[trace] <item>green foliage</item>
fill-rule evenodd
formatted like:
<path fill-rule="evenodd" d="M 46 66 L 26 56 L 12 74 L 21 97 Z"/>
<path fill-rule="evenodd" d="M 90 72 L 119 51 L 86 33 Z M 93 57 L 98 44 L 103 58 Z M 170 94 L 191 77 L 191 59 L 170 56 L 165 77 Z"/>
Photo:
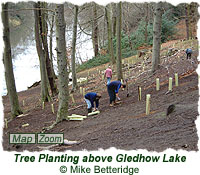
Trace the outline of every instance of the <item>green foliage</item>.
<path fill-rule="evenodd" d="M 173 39 L 173 36 L 176 32 L 175 25 L 176 25 L 178 21 L 173 19 L 172 15 L 170 10 L 167 10 L 162 16 L 162 22 L 161 27 L 162 25 L 161 38 L 161 42 L 163 43 L 167 41 L 168 40 Z M 145 42 L 145 21 L 142 20 L 139 25 L 137 29 L 133 34 L 133 42 L 135 43 L 136 47 L 136 48 L 144 44 Z M 153 22 L 150 21 L 148 24 L 147 28 L 148 36 L 147 43 L 148 45 L 152 45 L 153 43 Z"/>
<path fill-rule="evenodd" d="M 109 56 L 108 54 L 104 56 L 102 55 L 100 55 L 96 57 L 94 57 L 86 62 L 82 64 L 77 67 L 77 72 L 79 72 L 83 70 L 84 70 L 97 66 L 107 63 L 111 60 L 109 60 Z"/>
<path fill-rule="evenodd" d="M 137 52 L 138 47 L 143 46 L 144 44 L 148 45 L 152 45 L 153 43 L 153 23 L 151 20 L 148 24 L 147 29 L 148 34 L 147 43 L 145 43 L 145 22 L 143 19 L 139 24 L 139 25 L 136 31 L 129 36 L 122 31 L 121 36 L 121 40 L 122 58 L 126 58 L 134 55 L 138 53 Z M 169 10 L 163 14 L 162 19 L 161 43 L 168 41 L 167 40 L 173 39 L 173 35 L 176 33 L 175 26 L 177 22 L 173 17 L 174 17 L 173 13 Z M 95 57 L 93 58 L 81 65 L 79 65 L 77 70 L 78 72 L 87 69 L 104 64 L 109 62 L 109 55 L 107 54 L 108 55 Z M 113 38 L 113 43 L 114 53 L 116 53 L 116 38 L 117 37 Z M 104 47 L 107 48 L 107 45 Z"/>
<path fill-rule="evenodd" d="M 168 40 L 173 39 L 173 35 L 177 32 L 175 28 L 175 24 L 176 25 L 178 21 L 177 20 L 173 20 L 171 13 L 171 10 L 168 10 L 167 12 L 163 14 L 162 19 L 162 27 L 161 38 L 161 42 L 166 42 Z"/>

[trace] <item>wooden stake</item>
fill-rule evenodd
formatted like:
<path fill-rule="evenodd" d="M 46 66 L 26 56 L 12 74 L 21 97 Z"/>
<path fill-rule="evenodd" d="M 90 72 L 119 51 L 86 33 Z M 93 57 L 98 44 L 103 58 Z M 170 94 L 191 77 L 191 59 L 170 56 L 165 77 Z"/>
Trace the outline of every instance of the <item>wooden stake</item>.
<path fill-rule="evenodd" d="M 156 78 L 156 90 L 159 91 L 160 89 L 160 87 L 159 78 Z"/>
<path fill-rule="evenodd" d="M 54 114 L 55 113 L 54 108 L 54 104 L 51 104 L 52 113 Z"/>
<path fill-rule="evenodd" d="M 80 118 L 69 118 L 69 120 L 76 121 L 82 121 L 84 119 L 82 118 L 78 117 Z"/>
<path fill-rule="evenodd" d="M 76 103 L 75 102 L 73 95 L 74 94 L 70 94 L 70 95 L 72 99 L 72 103 Z"/>
<path fill-rule="evenodd" d="M 67 117 L 72 118 L 79 118 L 77 117 L 82 118 L 84 119 L 88 117 L 86 116 L 79 115 L 75 114 L 71 114 L 73 115 Z"/>
<path fill-rule="evenodd" d="M 82 93 L 84 97 L 85 95 L 85 88 L 83 88 L 83 93 Z"/>
<path fill-rule="evenodd" d="M 90 76 L 90 72 L 88 70 L 88 78 Z"/>
<path fill-rule="evenodd" d="M 25 123 L 27 124 L 23 124 L 22 127 L 26 127 L 29 126 L 29 123 Z"/>
<path fill-rule="evenodd" d="M 138 100 L 141 101 L 141 96 L 142 98 L 141 94 L 142 96 L 141 91 L 141 87 L 138 86 Z"/>
<path fill-rule="evenodd" d="M 45 102 L 43 100 L 42 105 L 42 109 L 46 108 L 45 107 Z"/>
<path fill-rule="evenodd" d="M 168 90 L 171 91 L 172 91 L 172 78 L 170 76 L 169 81 L 169 85 Z"/>
<path fill-rule="evenodd" d="M 178 86 L 178 73 L 175 73 L 175 86 Z"/>
<path fill-rule="evenodd" d="M 80 94 L 83 94 L 83 89 L 84 88 L 80 87 Z"/>
<path fill-rule="evenodd" d="M 25 101 L 23 99 L 23 106 L 25 106 Z"/>
<path fill-rule="evenodd" d="M 94 112 L 88 113 L 88 116 L 95 115 L 100 113 L 100 111 L 96 111 Z"/>
<path fill-rule="evenodd" d="M 149 115 L 150 113 L 150 96 L 152 95 L 148 94 L 146 96 L 146 115 Z"/>

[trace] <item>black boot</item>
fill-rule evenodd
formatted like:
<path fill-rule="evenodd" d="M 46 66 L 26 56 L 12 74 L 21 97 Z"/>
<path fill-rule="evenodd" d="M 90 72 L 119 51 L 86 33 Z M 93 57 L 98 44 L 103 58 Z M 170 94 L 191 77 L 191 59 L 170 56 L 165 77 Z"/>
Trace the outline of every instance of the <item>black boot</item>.
<path fill-rule="evenodd" d="M 88 113 L 91 113 L 92 112 L 92 108 L 88 108 Z"/>

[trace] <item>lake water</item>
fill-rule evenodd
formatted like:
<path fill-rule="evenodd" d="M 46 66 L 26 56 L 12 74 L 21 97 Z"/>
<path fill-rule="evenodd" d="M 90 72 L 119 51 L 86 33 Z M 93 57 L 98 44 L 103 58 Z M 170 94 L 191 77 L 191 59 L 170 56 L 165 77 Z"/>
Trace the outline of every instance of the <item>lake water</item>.
<path fill-rule="evenodd" d="M 13 59 L 13 67 L 14 71 L 15 81 L 17 92 L 21 91 L 26 90 L 28 86 L 30 86 L 35 82 L 40 80 L 40 76 L 39 61 L 37 53 L 35 44 L 28 46 L 26 50 L 19 54 L 15 56 L 15 59 Z M 91 40 L 89 40 L 77 46 L 77 50 L 80 54 L 83 61 L 87 59 L 91 59 L 93 56 L 93 51 L 92 44 Z M 1 95 L 6 95 L 7 91 L 6 89 L 6 85 L 4 76 L 4 72 L 3 75 L 3 79 Z M 56 43 L 54 40 L 53 48 L 55 48 Z M 54 50 L 53 50 L 55 58 L 56 56 L 56 51 Z M 54 60 L 54 65 L 56 69 L 56 60 Z M 81 39 L 85 39 L 84 40 L 88 37 L 85 36 L 85 37 Z M 78 40 L 77 43 L 79 42 Z"/>

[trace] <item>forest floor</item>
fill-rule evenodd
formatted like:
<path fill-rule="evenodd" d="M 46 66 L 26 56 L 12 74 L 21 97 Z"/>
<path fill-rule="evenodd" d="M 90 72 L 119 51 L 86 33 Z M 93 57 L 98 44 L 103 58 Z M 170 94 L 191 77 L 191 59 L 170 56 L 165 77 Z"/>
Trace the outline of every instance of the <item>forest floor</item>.
<path fill-rule="evenodd" d="M 129 83 L 129 97 L 127 97 L 127 90 L 118 92 L 122 103 L 113 107 L 109 107 L 109 98 L 104 80 L 102 80 L 102 72 L 107 66 L 106 64 L 90 70 L 90 75 L 87 83 L 79 85 L 86 88 L 86 92 L 92 91 L 101 92 L 102 96 L 99 109 L 101 113 L 98 115 L 88 117 L 82 121 L 64 121 L 58 124 L 51 130 L 46 133 L 64 133 L 64 138 L 70 140 L 82 141 L 78 144 L 69 146 L 63 145 L 56 146 L 50 150 L 56 151 L 73 150 L 97 150 L 100 148 L 106 149 L 112 147 L 125 150 L 145 149 L 153 151 L 162 151 L 168 148 L 191 150 L 198 150 L 197 144 L 198 140 L 197 129 L 195 124 L 198 114 L 198 100 L 199 96 L 198 85 L 198 77 L 196 70 L 199 63 L 197 59 L 198 53 L 198 40 L 183 41 L 177 40 L 163 44 L 161 50 L 161 65 L 159 69 L 155 74 L 151 75 L 151 50 L 147 51 L 143 56 L 134 61 L 135 57 L 124 59 L 123 72 Z M 56 119 L 56 114 L 58 106 L 58 101 L 56 97 L 53 102 L 45 103 L 45 109 L 43 109 L 40 100 L 40 85 L 18 93 L 20 103 L 25 115 L 14 119 L 10 121 L 10 108 L 8 96 L 3 96 L 4 112 L 4 118 L 8 120 L 8 127 L 3 127 L 3 146 L 4 150 L 9 150 L 24 151 L 22 150 L 36 151 L 40 150 L 39 146 L 46 146 L 48 145 L 28 144 L 14 145 L 9 143 L 9 133 L 40 133 L 44 127 L 51 125 Z M 86 103 L 78 90 L 74 95 L 75 104 L 73 104 L 71 98 L 69 104 L 69 115 L 74 114 L 87 115 Z M 145 115 L 146 107 L 146 94 L 151 94 L 151 106 L 149 115 Z M 191 59 L 186 59 L 185 50 L 188 47 L 193 47 L 194 52 Z M 173 77 L 173 91 L 167 94 L 169 77 Z M 171 104 L 175 104 L 175 111 L 167 116 L 166 113 L 167 109 Z M 179 76 L 179 86 L 174 86 L 174 75 L 177 72 Z M 138 100 L 138 86 L 142 87 L 142 97 L 141 101 Z M 156 92 L 156 78 L 160 78 L 160 90 Z M 79 74 L 79 77 L 83 77 L 88 76 L 88 70 Z M 55 114 L 52 113 L 51 106 L 54 102 Z M 115 72 L 112 80 L 116 79 Z M 169 52 L 170 48 L 176 48 Z M 24 124 L 30 124 L 23 128 Z"/>

